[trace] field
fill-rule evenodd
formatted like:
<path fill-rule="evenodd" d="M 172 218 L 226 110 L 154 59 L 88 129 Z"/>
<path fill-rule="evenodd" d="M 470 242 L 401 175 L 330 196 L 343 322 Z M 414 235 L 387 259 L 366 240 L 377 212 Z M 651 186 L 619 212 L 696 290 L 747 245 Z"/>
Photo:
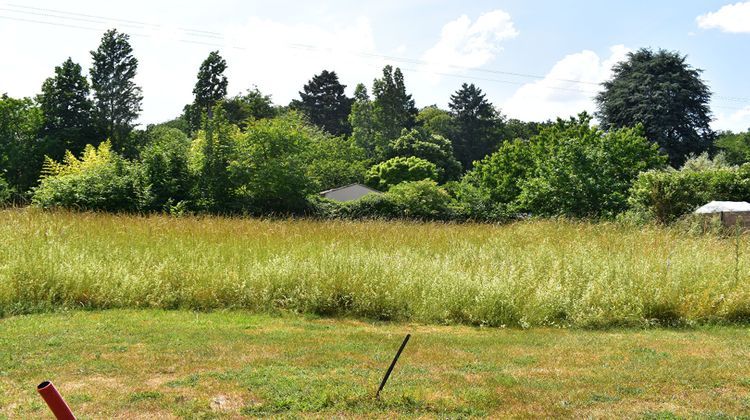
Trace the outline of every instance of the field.
<path fill-rule="evenodd" d="M 504 225 L 416 223 L 238 219 L 60 213 L 25 210 L 0 211 L 0 316 L 74 309 L 150 308 L 203 310 L 242 309 L 257 313 L 291 312 L 365 319 L 520 328 L 544 326 L 591 327 L 716 324 L 746 322 L 750 319 L 750 242 L 747 235 L 727 238 L 688 234 L 675 228 L 630 227 L 617 224 L 558 221 L 530 221 Z"/>
<path fill-rule="evenodd" d="M 46 418 L 48 411 L 34 389 L 40 381 L 51 378 L 81 418 L 203 418 L 248 416 L 309 417 L 469 417 L 473 416 L 654 418 L 747 416 L 750 412 L 750 333 L 746 328 L 714 326 L 675 330 L 662 329 L 593 331 L 578 329 L 537 328 L 528 330 L 406 324 L 325 319 L 287 315 L 272 316 L 233 311 L 205 313 L 152 310 L 113 310 L 109 311 L 80 311 L 12 317 L 0 320 L 0 418 Z M 387 366 L 406 332 L 413 335 L 379 401 L 372 397 Z"/>

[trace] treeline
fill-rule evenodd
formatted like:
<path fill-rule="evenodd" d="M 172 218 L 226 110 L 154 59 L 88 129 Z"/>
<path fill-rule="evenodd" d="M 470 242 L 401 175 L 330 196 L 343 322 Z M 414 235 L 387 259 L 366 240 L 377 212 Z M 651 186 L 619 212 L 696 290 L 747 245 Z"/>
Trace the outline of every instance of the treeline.
<path fill-rule="evenodd" d="M 453 220 L 501 220 L 519 215 L 613 218 L 619 215 L 670 222 L 711 199 L 750 200 L 750 166 L 741 166 L 750 160 L 750 133 L 715 133 L 710 129 L 709 88 L 679 52 L 641 49 L 614 67 L 614 74 L 597 97 L 599 127 L 586 112 L 564 121 L 526 122 L 505 118 L 476 85 L 464 84 L 451 96 L 447 111 L 434 106 L 417 109 L 400 70 L 387 65 L 369 88 L 360 83 L 349 98 L 335 72 L 325 70 L 312 77 L 288 106 L 278 106 L 256 87 L 236 96 L 227 96 L 227 64 L 217 51 L 211 52 L 198 70 L 193 102 L 185 106 L 181 115 L 173 120 L 139 129 L 135 124 L 141 110 L 142 93 L 134 81 L 138 66 L 127 35 L 110 29 L 93 52 L 90 74 L 86 78 L 80 65 L 68 59 L 43 84 L 36 99 L 0 97 L 0 201 L 87 210 L 143 212 L 242 214 L 304 214 L 325 217 L 372 217 Z M 386 193 L 347 203 L 336 203 L 319 198 L 316 192 L 360 181 Z"/>

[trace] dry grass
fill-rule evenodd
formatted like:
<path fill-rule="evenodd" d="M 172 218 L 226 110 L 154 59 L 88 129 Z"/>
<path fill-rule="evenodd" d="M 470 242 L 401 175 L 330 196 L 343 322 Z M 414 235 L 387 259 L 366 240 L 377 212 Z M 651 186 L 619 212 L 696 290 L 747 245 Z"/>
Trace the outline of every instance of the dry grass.
<path fill-rule="evenodd" d="M 203 310 L 227 308 L 266 312 L 285 311 L 376 319 L 497 326 L 602 326 L 744 322 L 750 319 L 750 243 L 746 237 L 724 239 L 708 236 L 692 236 L 675 229 L 561 221 L 531 221 L 502 226 L 474 224 L 461 225 L 333 221 L 147 217 L 9 210 L 0 213 L 0 316 L 73 308 L 183 308 Z"/>
<path fill-rule="evenodd" d="M 115 310 L 10 317 L 0 321 L 0 418 L 40 418 L 48 412 L 33 388 L 40 380 L 51 379 L 82 418 L 233 418 L 243 416 L 392 418 L 396 416 L 427 417 L 544 417 L 549 418 L 726 417 L 750 414 L 750 332 L 740 327 L 702 327 L 690 330 L 659 329 L 594 331 L 563 329 L 504 330 L 483 328 L 372 323 L 358 321 L 251 315 L 241 312 L 192 313 L 183 311 Z M 384 371 L 406 332 L 414 334 L 379 402 L 372 397 Z"/>

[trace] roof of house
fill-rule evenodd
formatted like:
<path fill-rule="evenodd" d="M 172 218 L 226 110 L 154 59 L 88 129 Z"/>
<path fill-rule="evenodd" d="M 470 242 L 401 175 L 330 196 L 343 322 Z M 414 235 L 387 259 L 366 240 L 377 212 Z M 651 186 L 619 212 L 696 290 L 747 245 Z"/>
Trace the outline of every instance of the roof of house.
<path fill-rule="evenodd" d="M 694 213 L 705 214 L 727 212 L 750 212 L 750 203 L 743 201 L 738 202 L 728 201 L 712 201 L 697 209 Z"/>
<path fill-rule="evenodd" d="M 323 195 L 333 192 L 357 186 L 357 187 L 361 187 L 366 189 L 373 193 L 382 194 L 382 192 L 371 188 L 363 184 L 358 183 L 355 183 L 323 191 L 318 194 Z"/>

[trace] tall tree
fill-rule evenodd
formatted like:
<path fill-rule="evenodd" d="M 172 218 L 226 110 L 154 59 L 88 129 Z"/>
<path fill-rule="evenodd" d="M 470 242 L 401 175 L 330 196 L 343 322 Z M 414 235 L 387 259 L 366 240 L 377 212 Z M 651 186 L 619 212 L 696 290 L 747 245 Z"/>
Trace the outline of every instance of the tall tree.
<path fill-rule="evenodd" d="M 3 94 L 0 98 L 0 178 L 5 178 L 16 193 L 24 193 L 37 184 L 44 157 L 43 145 L 39 138 L 39 134 L 43 127 L 43 114 L 37 105 L 30 98 L 16 99 Z"/>
<path fill-rule="evenodd" d="M 136 85 L 134 81 L 137 71 L 138 61 L 133 55 L 133 50 L 129 42 L 129 36 L 113 29 L 106 31 L 97 50 L 91 52 L 93 64 L 90 70 L 91 84 L 94 91 L 94 111 L 95 117 L 104 136 L 110 139 L 115 150 L 122 151 L 129 147 L 128 138 L 135 125 L 135 121 L 141 110 L 141 104 L 143 98 L 141 88 Z"/>
<path fill-rule="evenodd" d="M 101 139 L 96 138 L 96 132 L 91 114 L 93 106 L 90 96 L 90 89 L 88 81 L 82 73 L 81 66 L 68 58 L 62 65 L 55 67 L 55 75 L 45 80 L 42 86 L 42 92 L 37 99 L 44 117 L 44 127 L 42 133 L 45 137 L 48 148 L 46 152 L 54 159 L 62 158 L 64 151 L 69 150 L 76 155 L 82 152 L 86 144 L 97 145 Z"/>
<path fill-rule="evenodd" d="M 386 143 L 399 137 L 403 128 L 410 129 L 414 127 L 417 114 L 415 103 L 411 95 L 406 93 L 403 74 L 399 68 L 394 70 L 392 66 L 388 65 L 383 68 L 383 78 L 373 80 L 373 105 L 375 118 L 380 135 Z"/>
<path fill-rule="evenodd" d="M 211 119 L 213 107 L 226 96 L 228 82 L 227 78 L 224 74 L 227 68 L 226 61 L 220 56 L 218 51 L 212 51 L 206 59 L 201 64 L 197 77 L 197 81 L 193 91 L 194 96 L 193 113 L 198 115 L 198 125 L 200 122 L 200 117 L 205 112 Z"/>
<path fill-rule="evenodd" d="M 709 88 L 701 78 L 702 70 L 691 67 L 686 61 L 686 57 L 676 52 L 663 50 L 653 51 L 645 48 L 628 54 L 627 59 L 613 66 L 613 78 L 603 84 L 604 89 L 596 98 L 598 109 L 597 115 L 605 129 L 628 127 L 632 127 L 639 123 L 643 124 L 647 138 L 658 145 L 663 152 L 669 155 L 670 163 L 674 166 L 681 166 L 688 154 L 697 154 L 710 149 L 714 134 L 710 127 L 711 115 L 708 103 L 711 96 Z"/>
<path fill-rule="evenodd" d="M 385 156 L 385 149 L 383 145 L 378 143 L 378 136 L 373 106 L 365 86 L 361 83 L 356 86 L 354 94 L 354 100 L 349 118 L 349 122 L 352 127 L 352 138 L 356 144 L 364 150 L 367 157 L 372 159 L 378 156 Z"/>
<path fill-rule="evenodd" d="M 455 122 L 455 132 L 453 140 L 454 153 L 465 169 L 471 169 L 473 162 L 481 159 L 495 151 L 500 141 L 500 131 L 502 127 L 502 118 L 480 89 L 473 84 L 464 83 L 458 91 L 452 95 L 449 106 Z"/>
<path fill-rule="evenodd" d="M 228 121 L 244 130 L 250 120 L 256 120 L 276 117 L 279 111 L 274 107 L 271 95 L 263 94 L 256 85 L 253 89 L 249 89 L 243 94 L 239 94 L 223 101 L 223 108 L 226 112 Z"/>
<path fill-rule="evenodd" d="M 335 135 L 347 135 L 352 132 L 348 120 L 353 100 L 345 95 L 344 90 L 346 86 L 340 83 L 338 77 L 334 71 L 323 70 L 320 74 L 316 75 L 303 87 L 303 91 L 299 92 L 300 100 L 293 100 L 290 106 L 300 111 L 314 124 Z"/>

